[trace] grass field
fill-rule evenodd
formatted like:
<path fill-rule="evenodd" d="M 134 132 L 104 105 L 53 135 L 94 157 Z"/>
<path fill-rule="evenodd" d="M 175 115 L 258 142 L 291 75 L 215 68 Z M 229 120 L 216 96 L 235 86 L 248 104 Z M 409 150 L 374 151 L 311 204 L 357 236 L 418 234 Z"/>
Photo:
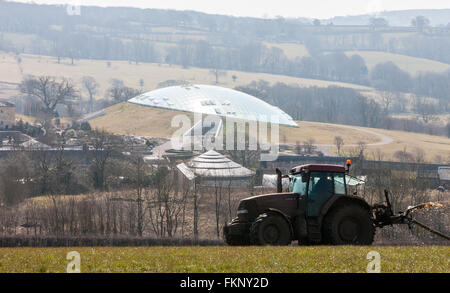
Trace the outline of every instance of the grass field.
<path fill-rule="evenodd" d="M 390 130 L 378 129 L 371 129 L 378 133 L 386 135 L 393 138 L 393 142 L 382 146 L 369 146 L 367 152 L 375 152 L 379 150 L 385 155 L 385 159 L 389 160 L 393 158 L 393 154 L 397 151 L 402 151 L 406 148 L 406 151 L 414 154 L 418 148 L 425 152 L 425 162 L 431 162 L 445 164 L 445 162 L 450 160 L 450 138 L 443 137 L 424 134 Z"/>
<path fill-rule="evenodd" d="M 338 247 L 293 247 L 159 247 L 135 248 L 131 247 L 97 248 L 0 248 L 0 273 L 45 273 L 49 272 L 64 273 L 69 262 L 66 258 L 68 252 L 75 251 L 80 252 L 81 262 L 81 272 L 88 273 L 140 273 L 144 272 L 153 273 L 324 273 L 328 272 L 351 273 L 365 273 L 368 263 L 367 254 L 371 251 L 379 251 L 381 258 L 381 272 L 390 273 L 450 273 L 450 246 L 408 247 L 350 247 L 346 246 Z"/>
<path fill-rule="evenodd" d="M 430 123 L 438 125 L 444 126 L 448 123 L 450 123 L 450 114 L 438 114 L 433 116 L 431 121 Z M 422 116 L 419 114 L 396 114 L 391 116 L 395 117 L 393 118 L 408 119 L 412 119 L 416 120 L 423 121 Z"/>
<path fill-rule="evenodd" d="M 263 44 L 270 48 L 275 47 L 281 49 L 288 59 L 294 60 L 297 58 L 307 57 L 310 56 L 310 55 L 307 49 L 304 45 L 300 44 L 292 43 L 265 43 Z"/>
<path fill-rule="evenodd" d="M 359 55 L 364 59 L 369 70 L 379 63 L 391 61 L 395 64 L 401 69 L 408 72 L 412 75 L 414 75 L 421 71 L 442 72 L 446 70 L 450 69 L 450 65 L 440 62 L 427 59 L 412 57 L 404 55 L 389 53 L 385 52 L 369 51 L 350 51 L 345 53 L 349 56 L 356 54 Z"/>

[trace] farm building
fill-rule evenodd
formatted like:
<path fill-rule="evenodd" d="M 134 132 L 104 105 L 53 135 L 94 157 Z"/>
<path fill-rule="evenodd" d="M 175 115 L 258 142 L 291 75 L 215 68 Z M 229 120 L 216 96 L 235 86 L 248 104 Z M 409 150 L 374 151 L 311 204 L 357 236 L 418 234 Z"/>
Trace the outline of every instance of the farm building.
<path fill-rule="evenodd" d="M 216 187 L 233 188 L 251 187 L 253 182 L 254 172 L 229 159 L 215 151 L 211 150 L 184 163 L 178 164 L 177 167 L 182 176 L 191 182 L 202 186 Z"/>
<path fill-rule="evenodd" d="M 194 113 L 197 113 L 245 120 L 271 123 L 273 118 L 279 121 L 274 121 L 276 124 L 294 127 L 298 127 L 291 117 L 282 110 L 263 101 L 256 97 L 234 90 L 216 86 L 204 85 L 186 85 L 182 86 L 175 86 L 159 89 L 145 93 L 130 100 L 127 102 L 150 107 Z"/>
<path fill-rule="evenodd" d="M 446 187 L 446 188 L 450 188 L 450 166 L 442 166 L 438 168 L 438 177 L 440 185 Z"/>
<path fill-rule="evenodd" d="M 15 123 L 15 105 L 11 103 L 6 101 L 0 100 L 0 129 L 4 129 L 6 130 L 12 127 Z"/>

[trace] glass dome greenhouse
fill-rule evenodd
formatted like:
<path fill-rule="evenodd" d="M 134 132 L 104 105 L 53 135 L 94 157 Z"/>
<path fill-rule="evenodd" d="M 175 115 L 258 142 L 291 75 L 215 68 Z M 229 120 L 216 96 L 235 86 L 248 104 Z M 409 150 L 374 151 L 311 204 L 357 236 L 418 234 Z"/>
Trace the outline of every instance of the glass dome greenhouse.
<path fill-rule="evenodd" d="M 237 119 L 273 123 L 294 127 L 298 127 L 291 117 L 279 108 L 271 105 L 255 97 L 242 92 L 222 87 L 207 85 L 185 85 L 181 86 L 175 86 L 159 89 L 142 94 L 127 101 L 131 103 L 146 106 L 186 112 L 197 113 L 226 117 L 231 117 Z"/>

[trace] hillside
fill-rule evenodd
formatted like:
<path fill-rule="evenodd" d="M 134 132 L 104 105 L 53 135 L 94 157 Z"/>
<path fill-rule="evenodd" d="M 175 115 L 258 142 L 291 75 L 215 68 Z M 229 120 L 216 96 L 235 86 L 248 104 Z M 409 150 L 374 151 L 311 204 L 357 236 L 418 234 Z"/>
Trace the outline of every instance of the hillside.
<path fill-rule="evenodd" d="M 349 153 L 354 151 L 361 140 L 367 145 L 366 153 L 370 156 L 374 156 L 379 150 L 385 159 L 393 160 L 395 151 L 401 151 L 416 152 L 418 148 L 426 151 L 425 160 L 429 162 L 439 162 L 450 159 L 450 138 L 398 131 L 386 130 L 343 125 L 311 122 L 297 122 L 300 128 L 280 127 L 280 143 L 291 144 L 302 143 L 311 138 L 323 149 L 333 151 L 334 136 L 342 136 L 345 144 L 344 151 Z M 173 117 L 181 114 L 186 116 L 186 113 L 165 110 L 125 103 L 121 103 L 106 109 L 107 114 L 89 121 L 92 127 L 106 130 L 115 133 L 169 138 L 178 129 L 169 127 Z"/>
<path fill-rule="evenodd" d="M 278 48 L 283 51 L 284 55 L 288 58 L 292 60 L 294 60 L 297 58 L 301 58 L 310 56 L 308 50 L 305 46 L 305 45 L 294 43 L 265 43 L 263 44 L 270 48 L 276 47 L 274 48 Z"/>
<path fill-rule="evenodd" d="M 449 18 L 449 9 L 433 10 L 414 10 L 382 12 L 377 17 L 386 17 L 391 26 L 374 29 L 368 21 L 373 15 L 338 17 L 332 19 L 333 25 L 325 25 L 331 20 L 324 20 L 321 25 L 312 25 L 312 20 L 283 18 L 269 19 L 216 15 L 197 12 L 123 7 L 107 8 L 84 6 L 82 17 L 72 17 L 67 14 L 63 5 L 46 5 L 28 4 L 0 1 L 0 50 L 66 57 L 121 60 L 132 60 L 162 62 L 168 57 L 173 60 L 179 58 L 175 52 L 166 49 L 180 46 L 181 51 L 192 52 L 192 48 L 186 51 L 186 47 L 199 45 L 203 56 L 211 60 L 195 60 L 196 56 L 183 56 L 184 60 L 192 58 L 196 66 L 206 62 L 229 66 L 232 63 L 250 60 L 238 60 L 242 52 L 249 57 L 257 57 L 258 53 L 251 55 L 256 50 L 246 50 L 260 43 L 299 44 L 305 45 L 309 52 L 364 50 L 393 52 L 450 63 L 448 36 L 450 30 L 447 26 Z M 411 18 L 422 15 L 430 19 L 431 26 L 426 28 L 426 34 L 421 34 L 416 28 L 411 26 Z M 217 54 L 227 53 L 218 60 L 214 60 L 208 51 L 213 51 Z M 397 39 L 392 42 L 379 42 L 393 36 Z M 247 64 L 240 64 L 240 69 L 254 67 Z M 235 55 L 232 50 L 242 51 Z M 411 36 L 419 40 L 412 41 Z M 353 18 L 359 21 L 348 20 Z"/>
<path fill-rule="evenodd" d="M 369 70 L 379 63 L 392 61 L 395 64 L 401 69 L 407 72 L 412 75 L 415 75 L 420 72 L 442 72 L 450 69 L 450 65 L 445 63 L 440 62 L 421 58 L 412 57 L 404 55 L 384 52 L 370 51 L 349 51 L 345 53 L 349 56 L 356 54 L 361 56 L 364 60 Z"/>
<path fill-rule="evenodd" d="M 450 28 L 441 26 L 412 26 L 408 24 L 401 27 L 391 25 L 329 25 L 297 19 L 270 19 L 214 15 L 199 12 L 119 7 L 112 8 L 84 6 L 82 15 L 74 17 L 67 15 L 64 5 L 44 5 L 16 3 L 0 1 L 0 98 L 11 98 L 18 94 L 17 85 L 28 75 L 49 75 L 71 79 L 85 102 L 87 95 L 80 82 L 83 76 L 91 76 L 100 84 L 95 99 L 112 97 L 106 94 L 112 79 L 122 80 L 131 94 L 125 97 L 115 96 L 115 102 L 126 100 L 137 92 L 128 87 L 144 92 L 176 83 L 215 84 L 225 87 L 247 89 L 271 104 L 278 106 L 298 120 L 325 121 L 447 135 L 445 120 L 448 110 L 448 84 L 450 76 L 445 71 L 449 69 Z M 425 17 L 435 17 L 439 21 L 448 11 L 444 9 L 427 14 L 423 11 L 392 12 L 388 14 L 410 17 L 423 12 Z M 347 103 L 337 119 L 331 111 L 327 117 L 323 116 L 328 103 L 338 102 Z M 420 113 L 425 122 L 395 120 L 392 128 L 390 117 L 398 114 L 408 118 Z M 427 114 L 442 118 L 438 128 L 426 118 Z M 76 110 L 83 116 L 88 108 L 83 101 Z M 93 106 L 96 111 L 111 101 L 101 100 Z M 248 84 L 262 80 L 274 88 L 270 95 L 264 83 Z M 373 70 L 377 64 L 392 61 L 396 67 L 388 63 Z M 357 91 L 338 88 L 327 88 L 331 86 L 351 88 Z M 317 106 L 313 112 L 305 104 Z M 19 99 L 19 111 L 25 111 Z M 63 108 L 59 114 L 66 116 Z M 418 72 L 434 72 L 419 75 Z M 281 82 L 287 85 L 274 85 Z"/>
<path fill-rule="evenodd" d="M 0 81 L 18 85 L 26 75 L 46 75 L 70 78 L 81 89 L 80 79 L 84 76 L 93 76 L 100 85 L 99 97 L 103 97 L 109 85 L 111 79 L 122 79 L 127 86 L 140 89 L 140 78 L 144 81 L 143 91 L 155 89 L 159 83 L 169 80 L 182 80 L 190 83 L 207 84 L 215 84 L 215 76 L 207 69 L 191 67 L 187 68 L 174 65 L 150 63 L 134 63 L 123 61 L 114 61 L 81 59 L 75 60 L 73 66 L 70 59 L 63 59 L 58 63 L 55 57 L 26 54 L 20 54 L 20 62 L 18 62 L 19 56 L 13 54 L 0 51 Z M 295 84 L 304 87 L 314 86 L 325 87 L 332 85 L 336 86 L 353 88 L 358 90 L 371 91 L 369 87 L 345 83 L 293 77 L 273 74 L 244 72 L 228 70 L 225 76 L 219 77 L 219 85 L 232 88 L 241 85 L 246 85 L 253 81 L 264 80 L 270 83 L 282 82 L 289 84 Z M 233 81 L 233 76 L 236 76 L 236 81 Z M 11 96 L 11 90 L 6 93 Z M 2 98 L 10 98 L 7 95 Z M 111 66 L 107 67 L 109 61 Z"/>

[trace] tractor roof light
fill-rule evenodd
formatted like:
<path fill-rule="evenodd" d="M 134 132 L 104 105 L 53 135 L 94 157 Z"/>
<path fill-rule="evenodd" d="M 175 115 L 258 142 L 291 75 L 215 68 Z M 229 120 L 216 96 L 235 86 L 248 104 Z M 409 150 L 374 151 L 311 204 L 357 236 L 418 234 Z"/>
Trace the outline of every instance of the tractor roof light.
<path fill-rule="evenodd" d="M 346 173 L 348 173 L 351 165 L 351 160 L 347 160 L 346 163 L 345 169 Z"/>

